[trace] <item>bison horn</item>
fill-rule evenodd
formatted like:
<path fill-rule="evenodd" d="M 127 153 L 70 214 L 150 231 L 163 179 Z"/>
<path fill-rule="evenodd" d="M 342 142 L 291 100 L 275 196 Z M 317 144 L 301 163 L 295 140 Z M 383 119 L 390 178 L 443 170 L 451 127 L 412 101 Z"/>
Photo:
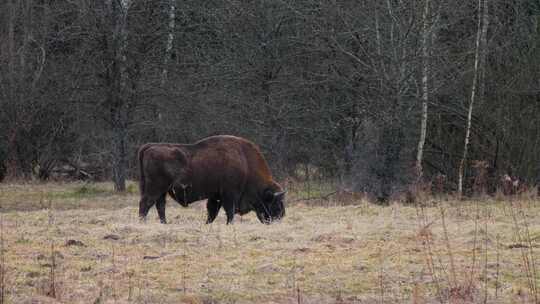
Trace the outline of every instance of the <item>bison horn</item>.
<path fill-rule="evenodd" d="M 281 192 L 276 192 L 274 193 L 274 197 L 275 199 L 279 199 L 283 198 L 284 194 L 285 196 L 286 191 L 279 191 Z"/>

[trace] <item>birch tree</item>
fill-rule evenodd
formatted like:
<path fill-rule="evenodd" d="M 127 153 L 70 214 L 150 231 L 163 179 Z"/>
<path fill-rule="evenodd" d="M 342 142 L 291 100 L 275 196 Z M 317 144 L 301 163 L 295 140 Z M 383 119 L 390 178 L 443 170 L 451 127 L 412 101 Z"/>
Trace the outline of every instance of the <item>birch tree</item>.
<path fill-rule="evenodd" d="M 429 46 L 428 46 L 430 34 L 428 19 L 430 12 L 430 0 L 425 0 L 422 21 L 422 77 L 421 81 L 422 89 L 422 104 L 421 119 L 420 136 L 418 144 L 416 162 L 417 183 L 421 181 L 423 174 L 423 169 L 422 165 L 424 146 L 426 138 L 428 114 L 428 92 L 429 70 Z"/>
<path fill-rule="evenodd" d="M 165 47 L 164 57 L 163 64 L 161 79 L 161 86 L 164 87 L 167 80 L 168 68 L 170 58 L 172 54 L 173 45 L 174 39 L 175 21 L 176 11 L 176 0 L 169 0 L 169 4 L 168 9 L 169 7 L 168 18 L 168 26 L 167 37 Z"/>
<path fill-rule="evenodd" d="M 463 179 L 465 164 L 467 156 L 470 137 L 473 110 L 477 92 L 479 79 L 484 80 L 481 76 L 486 54 L 486 48 L 487 40 L 486 36 L 489 23 L 488 6 L 489 8 L 488 0 L 478 0 L 478 14 L 477 29 L 475 53 L 474 66 L 473 83 L 472 81 L 470 100 L 468 110 L 463 152 L 458 171 L 458 195 L 461 197 L 463 193 Z M 477 99 L 481 99 L 483 96 L 479 95 Z"/>
<path fill-rule="evenodd" d="M 173 53 L 173 48 L 174 44 L 176 21 L 175 23 L 176 13 L 176 0 L 169 0 L 167 8 L 167 17 L 166 36 L 164 48 L 160 80 L 160 88 L 164 91 L 171 91 L 167 88 L 169 69 L 171 69 L 170 60 Z M 163 130 L 161 127 L 162 119 L 162 115 L 159 103 L 154 103 L 152 106 L 152 119 L 155 121 L 152 124 L 152 136 L 154 141 L 163 141 L 165 137 L 163 134 Z"/>

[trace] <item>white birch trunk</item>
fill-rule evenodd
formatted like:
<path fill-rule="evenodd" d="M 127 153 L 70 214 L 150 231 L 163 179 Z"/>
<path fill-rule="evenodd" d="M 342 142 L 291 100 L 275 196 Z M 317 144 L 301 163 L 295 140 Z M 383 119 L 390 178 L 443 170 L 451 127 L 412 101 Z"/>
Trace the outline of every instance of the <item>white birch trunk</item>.
<path fill-rule="evenodd" d="M 380 29 L 379 18 L 378 11 L 375 11 L 375 26 L 376 32 L 377 50 L 377 54 L 379 59 L 380 65 L 381 70 L 383 75 L 379 78 L 380 85 L 382 88 L 384 80 L 383 78 L 389 79 L 389 77 L 386 71 L 386 66 L 382 57 L 382 45 Z"/>
<path fill-rule="evenodd" d="M 486 38 L 489 19 L 488 18 L 488 0 L 478 0 L 478 26 L 476 38 L 476 44 L 473 81 L 471 91 L 470 102 L 468 110 L 466 130 L 463 153 L 458 172 L 458 195 L 461 197 L 463 193 L 463 178 L 465 165 L 470 137 L 470 132 L 472 119 L 472 115 L 476 94 L 478 80 L 480 71 L 479 70 L 483 66 L 482 58 L 485 57 L 486 48 L 485 44 L 487 40 Z M 480 99 L 482 96 L 479 96 Z"/>
<path fill-rule="evenodd" d="M 422 89 L 422 110 L 421 119 L 420 138 L 418 144 L 416 163 L 417 182 L 420 182 L 423 175 L 423 169 L 422 164 L 424 147 L 427 131 L 428 109 L 428 102 L 429 58 L 429 51 L 428 44 L 430 36 L 428 22 L 430 0 L 425 0 L 425 5 L 423 15 L 422 49 Z"/>
<path fill-rule="evenodd" d="M 167 81 L 168 71 L 169 58 L 170 60 L 174 39 L 175 20 L 176 12 L 176 0 L 170 0 L 169 12 L 168 17 L 169 17 L 168 22 L 168 32 L 167 39 L 165 47 L 165 55 L 163 64 L 163 68 L 161 78 L 161 87 L 165 87 L 164 86 Z"/>
<path fill-rule="evenodd" d="M 120 70 L 120 90 L 121 98 L 126 98 L 126 93 L 125 95 L 127 81 L 126 66 L 126 61 L 127 40 L 127 21 L 128 13 L 131 2 L 131 0 L 121 0 L 121 10 L 119 18 L 117 33 L 119 35 L 118 42 L 117 59 L 119 64 Z"/>

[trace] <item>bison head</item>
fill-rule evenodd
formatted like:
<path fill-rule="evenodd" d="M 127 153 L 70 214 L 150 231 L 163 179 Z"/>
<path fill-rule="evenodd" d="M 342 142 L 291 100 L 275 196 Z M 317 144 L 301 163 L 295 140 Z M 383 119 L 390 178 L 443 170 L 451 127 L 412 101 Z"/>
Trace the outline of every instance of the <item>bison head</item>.
<path fill-rule="evenodd" d="M 282 218 L 285 214 L 284 199 L 285 195 L 285 191 L 279 191 L 275 192 L 270 189 L 266 189 L 258 202 L 253 206 L 257 216 L 261 223 L 269 224 L 274 221 Z"/>

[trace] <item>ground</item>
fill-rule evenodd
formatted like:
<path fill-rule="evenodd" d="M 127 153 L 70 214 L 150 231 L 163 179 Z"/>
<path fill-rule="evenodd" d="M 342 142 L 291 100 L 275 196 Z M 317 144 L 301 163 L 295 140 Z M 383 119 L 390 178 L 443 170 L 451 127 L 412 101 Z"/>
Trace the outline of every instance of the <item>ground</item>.
<path fill-rule="evenodd" d="M 302 191 L 289 192 L 286 218 L 270 226 L 259 223 L 254 214 L 236 218 L 234 225 L 226 225 L 223 211 L 214 224 L 206 225 L 205 201 L 184 208 L 168 199 L 167 214 L 170 224 L 161 225 L 153 208 L 146 223 L 138 220 L 138 196 L 136 184 L 129 184 L 127 195 L 114 194 L 110 184 L 54 183 L 26 184 L 0 184 L 1 238 L 3 249 L 0 261 L 4 268 L 4 280 L 0 282 L 7 303 L 358 303 L 534 303 L 539 281 L 540 203 L 536 198 L 458 200 L 425 198 L 416 206 L 393 203 L 388 206 L 378 206 L 359 199 L 347 202 L 333 201 L 332 195 L 326 201 L 304 200 Z"/>

